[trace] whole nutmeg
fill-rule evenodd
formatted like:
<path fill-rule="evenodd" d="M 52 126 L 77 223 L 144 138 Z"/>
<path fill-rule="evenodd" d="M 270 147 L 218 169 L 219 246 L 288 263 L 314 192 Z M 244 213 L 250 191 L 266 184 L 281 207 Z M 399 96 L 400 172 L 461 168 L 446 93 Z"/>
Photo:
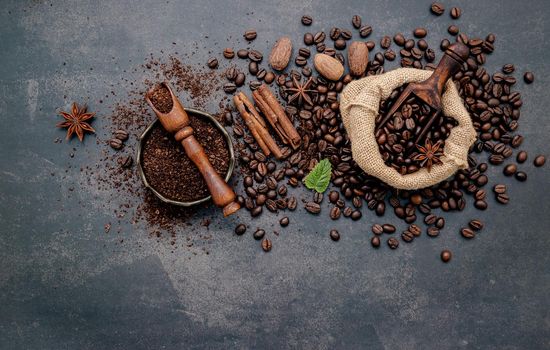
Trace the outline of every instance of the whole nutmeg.
<path fill-rule="evenodd" d="M 350 44 L 348 51 L 348 61 L 350 73 L 354 76 L 362 76 L 365 72 L 369 61 L 368 48 L 365 42 L 355 41 Z"/>
<path fill-rule="evenodd" d="M 316 54 L 314 58 L 314 66 L 317 71 L 324 77 L 329 80 L 336 81 L 340 79 L 344 72 L 344 67 L 338 59 L 332 57 L 325 54 Z"/>
<path fill-rule="evenodd" d="M 269 63 L 273 69 L 278 70 L 284 70 L 287 66 L 290 60 L 292 52 L 292 43 L 289 37 L 284 36 L 279 39 L 275 44 L 272 49 L 269 58 Z"/>

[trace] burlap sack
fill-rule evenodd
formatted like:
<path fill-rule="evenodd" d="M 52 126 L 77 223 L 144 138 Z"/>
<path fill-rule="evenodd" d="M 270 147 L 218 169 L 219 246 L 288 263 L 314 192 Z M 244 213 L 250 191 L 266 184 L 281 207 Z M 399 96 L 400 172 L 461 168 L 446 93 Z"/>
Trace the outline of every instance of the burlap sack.
<path fill-rule="evenodd" d="M 447 116 L 456 119 L 459 124 L 451 129 L 450 136 L 446 139 L 442 160 L 443 164 L 434 165 L 429 173 L 425 167 L 411 174 L 403 175 L 385 164 L 380 153 L 374 134 L 375 122 L 381 99 L 386 99 L 394 89 L 408 82 L 419 82 L 428 78 L 433 73 L 430 71 L 408 68 L 400 68 L 381 75 L 371 76 L 349 83 L 341 95 L 340 104 L 340 110 L 344 125 L 350 138 L 353 158 L 360 167 L 368 174 L 376 177 L 394 188 L 412 190 L 432 186 L 446 179 L 452 175 L 459 169 L 463 169 L 468 167 L 467 157 L 469 148 L 476 139 L 476 133 L 469 115 L 465 108 L 456 88 L 451 80 L 447 81 L 446 90 L 442 97 L 443 113 Z"/>

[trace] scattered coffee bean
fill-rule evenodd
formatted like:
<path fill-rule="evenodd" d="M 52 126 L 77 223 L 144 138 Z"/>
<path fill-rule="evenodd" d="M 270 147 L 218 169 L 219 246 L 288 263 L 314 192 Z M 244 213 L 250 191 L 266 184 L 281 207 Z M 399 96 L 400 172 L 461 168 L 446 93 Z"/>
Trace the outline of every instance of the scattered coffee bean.
<path fill-rule="evenodd" d="M 523 77 L 525 82 L 525 83 L 529 84 L 533 83 L 535 78 L 533 73 L 531 72 L 526 72 Z"/>
<path fill-rule="evenodd" d="M 523 163 L 527 160 L 528 156 L 528 153 L 525 151 L 519 151 L 516 157 L 516 161 L 521 164 L 522 163 Z"/>
<path fill-rule="evenodd" d="M 352 17 L 352 21 L 351 21 L 354 28 L 357 29 L 361 28 L 362 20 L 360 16 L 359 15 L 355 15 Z"/>
<path fill-rule="evenodd" d="M 253 41 L 257 36 L 257 32 L 255 30 L 251 29 L 246 31 L 243 36 L 246 40 L 251 41 Z"/>
<path fill-rule="evenodd" d="M 128 132 L 124 130 L 116 130 L 113 135 L 115 137 L 113 138 L 120 139 L 118 140 L 124 141 L 128 140 L 129 136 Z"/>
<path fill-rule="evenodd" d="M 332 220 L 336 220 L 340 218 L 341 214 L 341 209 L 337 207 L 333 207 L 330 212 L 330 217 Z"/>
<path fill-rule="evenodd" d="M 502 184 L 498 184 L 493 187 L 493 191 L 498 194 L 506 193 L 507 190 L 506 185 Z"/>
<path fill-rule="evenodd" d="M 249 52 L 249 51 L 245 49 L 241 49 L 237 51 L 237 56 L 242 59 L 244 59 L 248 58 Z"/>
<path fill-rule="evenodd" d="M 523 182 L 527 180 L 527 175 L 526 173 L 522 171 L 519 171 L 515 173 L 515 177 L 517 181 Z"/>
<path fill-rule="evenodd" d="M 320 213 L 321 209 L 320 205 L 319 204 L 312 201 L 306 203 L 305 208 L 309 213 L 316 214 Z"/>
<path fill-rule="evenodd" d="M 340 235 L 338 231 L 334 229 L 333 229 L 329 231 L 330 238 L 334 241 L 338 241 L 340 239 Z"/>
<path fill-rule="evenodd" d="M 272 248 L 272 242 L 268 238 L 264 238 L 262 241 L 261 245 L 262 249 L 266 252 L 269 252 Z"/>
<path fill-rule="evenodd" d="M 218 67 L 218 60 L 215 58 L 210 58 L 207 63 L 207 66 L 212 69 L 214 69 Z"/>
<path fill-rule="evenodd" d="M 416 28 L 413 32 L 414 36 L 418 38 L 424 38 L 427 34 L 427 30 L 424 28 Z"/>
<path fill-rule="evenodd" d="M 382 225 L 378 224 L 374 224 L 372 227 L 372 232 L 376 235 L 381 235 L 384 231 L 384 229 Z"/>
<path fill-rule="evenodd" d="M 235 228 L 235 230 L 234 230 L 237 235 L 243 235 L 246 231 L 246 226 L 243 224 L 238 224 Z"/>
<path fill-rule="evenodd" d="M 261 229 L 257 229 L 253 234 L 253 238 L 257 240 L 261 240 L 265 235 L 265 230 Z"/>
<path fill-rule="evenodd" d="M 387 242 L 388 246 L 392 249 L 397 249 L 399 245 L 399 241 L 396 238 L 392 237 L 387 240 Z"/>
<path fill-rule="evenodd" d="M 544 166 L 546 160 L 544 155 L 538 155 L 534 160 L 534 164 L 536 167 L 540 167 Z"/>
<path fill-rule="evenodd" d="M 395 232 L 396 231 L 396 227 L 394 225 L 390 224 L 383 224 L 382 226 L 383 232 L 388 233 L 386 234 L 391 234 Z"/>
<path fill-rule="evenodd" d="M 446 263 L 450 261 L 452 257 L 452 253 L 448 250 L 443 250 L 440 256 L 442 261 Z"/>
<path fill-rule="evenodd" d="M 431 237 L 437 237 L 439 235 L 440 231 L 437 227 L 431 226 L 427 228 L 427 235 Z"/>
<path fill-rule="evenodd" d="M 504 175 L 509 176 L 513 176 L 516 172 L 517 170 L 517 166 L 514 164 L 509 164 L 505 166 L 503 170 Z"/>
<path fill-rule="evenodd" d="M 285 216 L 286 217 L 281 218 L 279 222 L 282 227 L 284 227 L 288 226 L 289 222 L 289 218 Z"/>
<path fill-rule="evenodd" d="M 303 15 L 301 19 L 301 23 L 306 26 L 310 26 L 311 25 L 313 21 L 312 17 L 308 15 Z"/>
<path fill-rule="evenodd" d="M 479 231 L 483 228 L 484 225 L 483 224 L 480 220 L 474 219 L 469 222 L 469 225 L 472 230 Z"/>
<path fill-rule="evenodd" d="M 462 12 L 460 8 L 456 7 L 452 7 L 450 13 L 451 18 L 456 19 L 457 19 L 461 16 Z"/>
<path fill-rule="evenodd" d="M 118 138 L 114 138 L 110 140 L 109 139 L 109 143 L 110 147 L 116 150 L 120 150 L 123 146 L 123 142 L 119 139 Z"/>
<path fill-rule="evenodd" d="M 371 238 L 371 245 L 375 248 L 381 247 L 380 246 L 380 238 L 377 236 L 375 236 Z"/>
<path fill-rule="evenodd" d="M 497 194 L 496 199 L 500 204 L 508 204 L 509 202 L 509 198 L 508 194 L 504 193 L 500 194 Z"/>
<path fill-rule="evenodd" d="M 462 228 L 460 232 L 461 232 L 461 234 L 464 238 L 471 239 L 475 237 L 475 233 L 472 229 L 468 228 Z"/>
<path fill-rule="evenodd" d="M 230 59 L 234 58 L 235 54 L 233 49 L 231 48 L 225 48 L 223 51 L 223 55 L 226 59 Z"/>
<path fill-rule="evenodd" d="M 445 9 L 444 5 L 438 2 L 434 2 L 433 4 L 432 2 L 431 9 L 430 7 L 431 12 L 437 16 L 439 16 L 443 14 L 445 10 Z"/>

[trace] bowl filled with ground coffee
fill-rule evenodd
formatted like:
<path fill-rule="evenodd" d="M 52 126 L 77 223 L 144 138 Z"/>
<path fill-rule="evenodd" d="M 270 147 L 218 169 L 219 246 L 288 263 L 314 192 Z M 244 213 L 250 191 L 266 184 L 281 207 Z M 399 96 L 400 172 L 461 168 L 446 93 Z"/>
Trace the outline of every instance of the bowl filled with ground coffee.
<path fill-rule="evenodd" d="M 185 152 L 181 144 L 177 142 L 171 134 L 165 130 L 158 119 L 147 127 L 140 137 L 136 161 L 139 174 L 145 186 L 164 202 L 180 206 L 193 206 L 210 200 L 211 196 L 205 181 L 197 167 Z M 226 130 L 214 117 L 207 113 L 192 109 L 184 108 L 189 116 L 190 124 L 194 131 L 194 136 L 204 149 L 209 161 L 218 174 L 228 182 L 234 169 L 235 159 L 232 141 Z"/>

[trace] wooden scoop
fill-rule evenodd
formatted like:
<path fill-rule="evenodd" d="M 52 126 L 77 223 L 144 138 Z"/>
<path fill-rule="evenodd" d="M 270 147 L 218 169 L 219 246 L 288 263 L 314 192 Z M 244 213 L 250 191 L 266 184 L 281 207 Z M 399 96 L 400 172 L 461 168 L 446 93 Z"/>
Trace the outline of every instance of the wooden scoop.
<path fill-rule="evenodd" d="M 163 126 L 169 133 L 174 134 L 175 140 L 181 143 L 187 155 L 195 164 L 204 178 L 215 205 L 223 208 L 224 217 L 230 215 L 240 209 L 240 205 L 235 200 L 236 196 L 234 192 L 222 178 L 218 174 L 211 164 L 202 147 L 193 135 L 193 130 L 189 125 L 189 118 L 179 100 L 174 94 L 168 83 L 160 83 L 168 89 L 172 98 L 173 106 L 170 112 L 164 113 L 157 110 L 150 99 L 150 95 L 156 89 L 154 87 L 146 93 L 146 100 L 157 116 Z"/>
<path fill-rule="evenodd" d="M 431 117 L 416 138 L 415 143 L 418 144 L 422 141 L 433 123 L 440 114 L 442 109 L 441 98 L 445 84 L 463 65 L 469 54 L 469 48 L 463 44 L 458 42 L 449 46 L 440 61 L 436 69 L 428 79 L 419 83 L 410 83 L 401 94 L 387 114 L 377 127 L 377 130 L 383 127 L 410 97 L 411 94 L 416 96 L 420 100 L 432 108 L 433 112 Z"/>

